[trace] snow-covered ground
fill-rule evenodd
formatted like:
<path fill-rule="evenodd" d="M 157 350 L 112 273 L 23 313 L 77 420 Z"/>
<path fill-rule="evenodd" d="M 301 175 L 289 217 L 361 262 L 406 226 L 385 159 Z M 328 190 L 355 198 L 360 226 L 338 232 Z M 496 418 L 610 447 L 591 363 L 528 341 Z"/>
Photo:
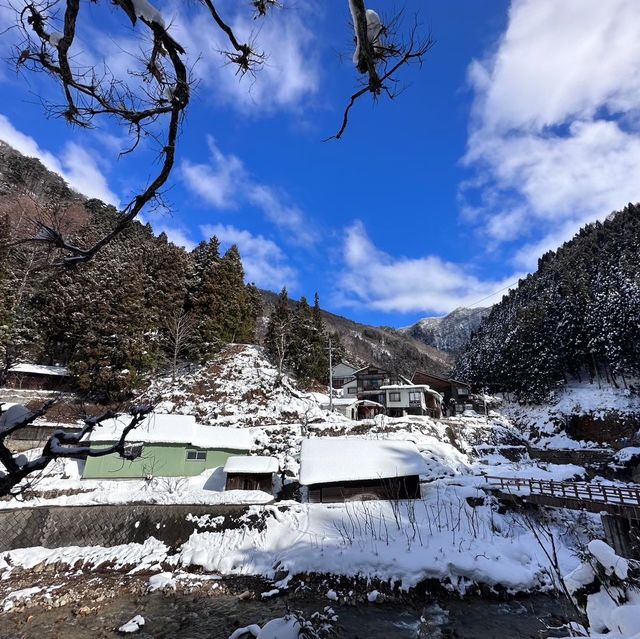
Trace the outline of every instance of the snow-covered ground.
<path fill-rule="evenodd" d="M 157 379 L 143 396 L 155 402 L 157 412 L 173 412 L 196 415 L 199 422 L 214 425 L 239 427 L 321 421 L 338 422 L 348 421 L 341 414 L 328 412 L 320 408 L 320 404 L 329 398 L 318 393 L 306 393 L 298 390 L 292 380 L 285 375 L 278 381 L 278 371 L 267 359 L 263 348 L 257 346 L 239 345 L 229 345 L 214 360 L 181 376 L 173 383 L 169 377 Z"/>

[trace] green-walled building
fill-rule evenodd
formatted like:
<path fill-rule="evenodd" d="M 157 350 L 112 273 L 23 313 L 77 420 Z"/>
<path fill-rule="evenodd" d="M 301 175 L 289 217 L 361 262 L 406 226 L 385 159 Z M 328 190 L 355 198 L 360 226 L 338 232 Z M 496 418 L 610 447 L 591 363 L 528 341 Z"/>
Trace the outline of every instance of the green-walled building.
<path fill-rule="evenodd" d="M 249 452 L 254 444 L 253 429 L 217 427 L 197 424 L 194 415 L 152 414 L 127 436 L 127 448 L 137 456 L 134 460 L 125 460 L 116 453 L 100 457 L 87 457 L 82 477 L 86 479 L 130 479 L 134 478 L 196 476 L 208 469 L 224 466 L 230 456 Z M 91 449 L 105 448 L 119 441 L 122 432 L 130 418 L 124 415 L 98 425 L 90 436 Z"/>

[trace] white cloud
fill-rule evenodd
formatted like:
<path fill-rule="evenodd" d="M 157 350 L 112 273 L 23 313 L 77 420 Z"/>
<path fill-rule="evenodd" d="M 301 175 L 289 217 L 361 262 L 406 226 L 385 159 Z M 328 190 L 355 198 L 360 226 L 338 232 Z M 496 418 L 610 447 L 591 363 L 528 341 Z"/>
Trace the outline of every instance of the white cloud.
<path fill-rule="evenodd" d="M 248 178 L 241 160 L 232 154 L 224 155 L 217 146 L 213 137 L 208 135 L 207 140 L 210 153 L 210 164 L 195 164 L 188 161 L 183 162 L 181 169 L 184 180 L 191 189 L 209 203 L 217 208 L 234 208 L 238 205 L 236 200 L 243 184 Z"/>
<path fill-rule="evenodd" d="M 534 268 L 538 250 L 552 248 L 569 238 L 585 223 L 602 218 L 640 196 L 640 131 L 637 126 L 640 113 L 640 17 L 635 0 L 563 0 L 514 0 L 510 9 L 508 26 L 491 56 L 470 66 L 470 80 L 475 92 L 473 116 L 465 163 L 476 170 L 476 180 L 462 186 L 466 213 L 493 245 L 525 240 L 527 244 L 516 252 L 515 262 L 520 267 Z"/>
<path fill-rule="evenodd" d="M 393 257 L 377 248 L 371 241 L 362 222 L 357 221 L 345 230 L 344 258 L 346 269 L 339 282 L 338 303 L 347 306 L 363 306 L 387 312 L 418 312 L 447 313 L 458 307 L 480 304 L 486 307 L 500 300 L 506 287 L 517 281 L 522 274 L 514 274 L 502 280 L 484 281 L 470 274 L 465 265 L 445 261 L 435 255 L 421 258 Z"/>
<path fill-rule="evenodd" d="M 278 290 L 285 286 L 291 290 L 297 285 L 297 275 L 295 270 L 287 264 L 286 256 L 276 243 L 260 235 L 254 235 L 246 230 L 239 229 L 231 225 L 216 224 L 200 226 L 202 232 L 205 237 L 217 236 L 223 246 L 237 245 L 241 255 L 245 273 L 245 281 L 254 283 L 259 287 L 274 290 Z"/>
<path fill-rule="evenodd" d="M 4 141 L 25 156 L 38 158 L 46 168 L 59 174 L 67 181 L 69 185 L 80 193 L 88 197 L 98 198 L 108 203 L 119 206 L 119 198 L 110 190 L 106 178 L 99 168 L 96 158 L 87 150 L 72 142 L 67 142 L 60 153 L 59 157 L 41 148 L 35 139 L 17 130 L 5 116 L 0 114 L 0 140 Z"/>
<path fill-rule="evenodd" d="M 187 161 L 182 163 L 181 172 L 186 185 L 195 193 L 216 208 L 223 209 L 237 208 L 241 203 L 248 203 L 260 209 L 268 220 L 287 232 L 287 241 L 293 244 L 309 247 L 317 241 L 317 236 L 304 214 L 297 206 L 288 203 L 286 194 L 280 193 L 274 188 L 255 181 L 245 168 L 243 162 L 236 156 L 232 154 L 225 155 L 218 147 L 212 136 L 207 136 L 210 153 L 210 161 L 206 164 L 197 164 Z"/>
<path fill-rule="evenodd" d="M 212 89 L 212 97 L 251 115 L 259 115 L 279 109 L 297 108 L 319 90 L 320 65 L 316 37 L 305 22 L 317 15 L 300 4 L 282 11 L 274 10 L 264 18 L 254 20 L 247 4 L 234 2 L 223 5 L 224 18 L 230 25 L 239 41 L 251 43 L 255 50 L 266 54 L 266 63 L 253 74 L 237 75 L 237 67 L 229 63 L 221 52 L 232 49 L 225 35 L 201 7 L 196 11 L 186 11 L 182 3 L 173 5 L 173 16 L 171 34 L 184 45 L 194 66 L 194 73 L 204 90 Z"/>

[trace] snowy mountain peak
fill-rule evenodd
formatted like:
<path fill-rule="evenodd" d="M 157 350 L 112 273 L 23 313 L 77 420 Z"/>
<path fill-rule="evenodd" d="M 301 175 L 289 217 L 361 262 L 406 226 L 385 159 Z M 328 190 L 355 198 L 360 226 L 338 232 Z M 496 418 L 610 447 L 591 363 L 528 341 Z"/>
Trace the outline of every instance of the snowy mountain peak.
<path fill-rule="evenodd" d="M 463 350 L 470 338 L 472 332 L 476 330 L 485 316 L 489 313 L 490 307 L 472 308 L 458 307 L 446 316 L 440 317 L 425 317 L 411 326 L 401 329 L 402 332 L 430 346 L 452 353 L 456 353 Z"/>

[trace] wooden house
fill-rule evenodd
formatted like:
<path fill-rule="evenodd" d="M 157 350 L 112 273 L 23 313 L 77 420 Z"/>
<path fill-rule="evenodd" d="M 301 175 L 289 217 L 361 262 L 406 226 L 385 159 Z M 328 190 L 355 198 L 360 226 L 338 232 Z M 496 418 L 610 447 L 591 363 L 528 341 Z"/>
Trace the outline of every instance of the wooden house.
<path fill-rule="evenodd" d="M 386 394 L 382 387 L 385 386 L 401 384 L 412 384 L 408 379 L 400 375 L 372 365 L 370 365 L 359 370 L 354 373 L 354 382 L 350 381 L 345 386 L 348 390 L 353 388 L 355 381 L 356 395 L 359 400 L 368 400 L 376 402 L 384 406 L 386 405 Z"/>
<path fill-rule="evenodd" d="M 225 490 L 254 490 L 272 493 L 273 489 L 274 474 L 278 472 L 279 468 L 279 464 L 277 459 L 273 457 L 261 456 L 232 456 L 227 459 L 223 469 L 226 474 Z"/>
<path fill-rule="evenodd" d="M 450 413 L 453 406 L 456 414 L 461 414 L 465 409 L 465 405 L 469 403 L 471 394 L 471 389 L 469 384 L 455 380 L 439 377 L 423 371 L 417 371 L 412 378 L 413 384 L 426 384 L 443 396 L 445 405 Z"/>
<path fill-rule="evenodd" d="M 75 389 L 72 376 L 67 367 L 59 366 L 54 366 L 24 363 L 17 363 L 9 368 L 6 375 L 6 385 L 10 388 L 29 390 L 68 391 Z"/>
<path fill-rule="evenodd" d="M 300 463 L 300 484 L 308 488 L 308 500 L 313 503 L 374 499 L 391 500 L 420 498 L 420 477 L 426 470 L 425 462 L 414 443 L 406 441 L 353 438 L 313 438 L 302 441 Z"/>

